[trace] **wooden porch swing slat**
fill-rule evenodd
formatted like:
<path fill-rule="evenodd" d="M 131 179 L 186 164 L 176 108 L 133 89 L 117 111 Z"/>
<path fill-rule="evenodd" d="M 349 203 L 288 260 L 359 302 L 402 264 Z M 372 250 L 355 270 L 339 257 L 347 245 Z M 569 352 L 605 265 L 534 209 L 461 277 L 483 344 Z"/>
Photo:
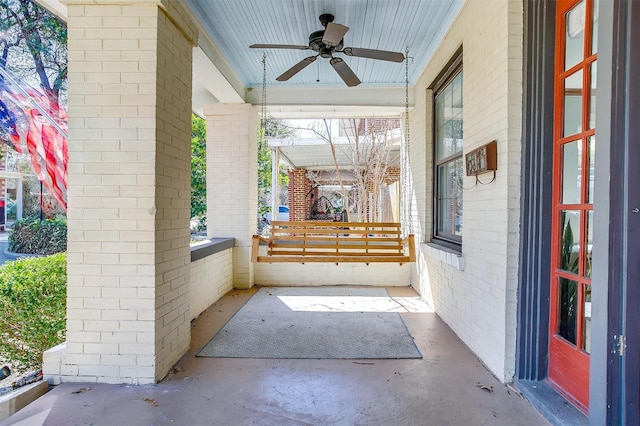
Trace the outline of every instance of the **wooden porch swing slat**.
<path fill-rule="evenodd" d="M 401 239 L 400 224 L 391 222 L 376 223 L 313 221 L 296 222 L 272 221 L 271 236 L 267 238 L 257 235 L 253 237 L 252 262 L 335 263 L 350 263 L 397 262 L 401 264 L 415 261 L 415 243 L 413 234 Z M 267 244 L 267 256 L 258 255 L 261 241 Z"/>

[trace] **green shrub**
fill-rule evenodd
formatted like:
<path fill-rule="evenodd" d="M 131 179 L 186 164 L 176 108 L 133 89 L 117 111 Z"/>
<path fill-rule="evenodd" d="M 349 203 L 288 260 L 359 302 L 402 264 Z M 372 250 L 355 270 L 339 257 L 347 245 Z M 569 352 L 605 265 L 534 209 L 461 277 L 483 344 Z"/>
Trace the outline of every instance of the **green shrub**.
<path fill-rule="evenodd" d="M 12 252 L 30 254 L 36 254 L 49 255 L 66 251 L 67 245 L 67 227 L 66 220 L 62 219 L 51 219 L 41 220 L 32 218 L 30 219 L 25 219 L 15 222 L 9 233 L 8 241 L 9 243 L 8 250 Z"/>
<path fill-rule="evenodd" d="M 41 369 L 43 352 L 65 340 L 66 306 L 66 254 L 57 254 L 49 257 L 19 259 L 0 266 L 0 358 L 10 361 L 14 367 L 30 369 Z"/>

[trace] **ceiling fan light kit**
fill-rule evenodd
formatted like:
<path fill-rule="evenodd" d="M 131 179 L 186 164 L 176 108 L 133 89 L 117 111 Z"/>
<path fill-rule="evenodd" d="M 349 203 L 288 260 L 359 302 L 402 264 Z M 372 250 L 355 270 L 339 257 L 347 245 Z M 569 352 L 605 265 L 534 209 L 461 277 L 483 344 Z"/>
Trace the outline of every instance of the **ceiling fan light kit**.
<path fill-rule="evenodd" d="M 334 16 L 330 14 L 323 14 L 318 18 L 325 29 L 315 31 L 310 34 L 308 46 L 302 45 L 260 44 L 252 44 L 249 48 L 277 49 L 312 50 L 318 54 L 306 58 L 299 62 L 276 78 L 277 81 L 286 81 L 315 61 L 318 56 L 329 59 L 331 65 L 348 87 L 358 86 L 362 82 L 342 58 L 333 57 L 335 53 L 342 53 L 348 56 L 390 61 L 399 63 L 404 61 L 404 53 L 373 49 L 350 47 L 345 47 L 343 38 L 349 28 L 340 24 L 333 23 Z"/>

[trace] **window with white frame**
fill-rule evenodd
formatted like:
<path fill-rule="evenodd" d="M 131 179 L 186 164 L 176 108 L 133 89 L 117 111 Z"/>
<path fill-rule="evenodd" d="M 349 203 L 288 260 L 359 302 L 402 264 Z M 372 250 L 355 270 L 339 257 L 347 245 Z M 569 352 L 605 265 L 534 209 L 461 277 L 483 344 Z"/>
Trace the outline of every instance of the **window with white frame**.
<path fill-rule="evenodd" d="M 462 242 L 463 210 L 462 197 L 463 199 L 462 180 L 464 171 L 463 160 L 463 102 L 462 87 L 463 83 L 462 58 L 461 53 L 447 69 L 433 87 L 434 99 L 434 118 L 433 122 L 434 130 L 434 173 L 433 177 L 434 187 L 433 241 L 450 247 L 460 249 Z"/>

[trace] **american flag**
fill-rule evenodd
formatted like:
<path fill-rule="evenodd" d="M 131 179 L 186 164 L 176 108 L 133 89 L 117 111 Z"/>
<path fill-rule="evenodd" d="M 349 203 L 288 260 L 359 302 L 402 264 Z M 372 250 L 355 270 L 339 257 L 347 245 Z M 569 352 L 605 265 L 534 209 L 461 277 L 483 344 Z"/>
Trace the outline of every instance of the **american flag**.
<path fill-rule="evenodd" d="M 67 204 L 67 167 L 68 161 L 67 138 L 67 118 L 65 110 L 40 92 L 32 88 L 13 76 L 4 68 L 0 67 L 0 74 L 3 78 L 5 84 L 0 87 L 0 138 L 11 142 L 16 151 L 23 154 L 29 154 L 33 171 L 59 204 L 66 211 Z"/>

